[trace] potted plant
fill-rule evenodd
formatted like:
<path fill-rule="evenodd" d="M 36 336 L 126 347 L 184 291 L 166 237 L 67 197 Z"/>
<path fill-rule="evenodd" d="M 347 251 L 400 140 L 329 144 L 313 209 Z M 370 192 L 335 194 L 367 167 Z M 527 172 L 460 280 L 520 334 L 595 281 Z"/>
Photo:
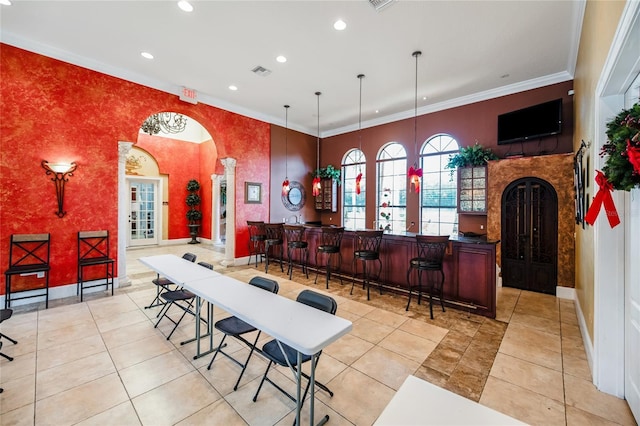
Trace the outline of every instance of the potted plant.
<path fill-rule="evenodd" d="M 341 173 L 340 169 L 336 169 L 331 165 L 325 166 L 327 167 L 317 169 L 311 173 L 313 178 L 327 179 L 331 179 L 339 185 L 342 183 L 340 179 Z"/>
<path fill-rule="evenodd" d="M 202 218 L 202 212 L 197 208 L 201 203 L 201 199 L 198 193 L 200 188 L 199 181 L 192 179 L 187 183 L 186 188 L 189 193 L 186 198 L 186 203 L 189 209 L 186 213 L 186 216 L 188 220 L 188 226 L 190 231 L 191 241 L 187 242 L 190 244 L 196 244 L 200 242 L 196 238 L 198 234 L 200 226 L 199 222 Z"/>
<path fill-rule="evenodd" d="M 451 177 L 457 168 L 462 167 L 485 166 L 489 160 L 495 160 L 499 158 L 492 152 L 490 148 L 485 148 L 476 142 L 473 146 L 462 147 L 457 154 L 449 156 L 449 160 L 445 168 L 451 168 Z"/>

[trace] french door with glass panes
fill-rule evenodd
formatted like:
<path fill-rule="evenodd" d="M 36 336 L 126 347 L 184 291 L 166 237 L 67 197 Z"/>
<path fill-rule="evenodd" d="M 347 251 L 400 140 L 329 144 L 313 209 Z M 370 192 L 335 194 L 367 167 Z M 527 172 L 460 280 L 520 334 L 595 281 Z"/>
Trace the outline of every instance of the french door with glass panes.
<path fill-rule="evenodd" d="M 128 236 L 128 246 L 134 246 L 153 245 L 158 244 L 159 208 L 158 201 L 159 193 L 158 189 L 159 185 L 159 180 L 155 179 L 150 179 L 128 178 L 129 198 L 129 202 L 128 221 L 129 225 Z"/>

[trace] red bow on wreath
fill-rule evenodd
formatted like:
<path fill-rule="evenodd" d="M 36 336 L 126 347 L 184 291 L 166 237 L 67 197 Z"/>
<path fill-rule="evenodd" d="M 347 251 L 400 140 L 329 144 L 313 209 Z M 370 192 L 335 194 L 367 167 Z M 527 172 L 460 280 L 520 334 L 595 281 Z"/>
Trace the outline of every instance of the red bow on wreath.
<path fill-rule="evenodd" d="M 627 139 L 627 153 L 629 161 L 632 165 L 634 169 L 635 173 L 640 174 L 640 147 L 636 147 L 632 145 L 631 140 Z M 634 141 L 640 134 L 640 133 L 634 137 Z"/>
<path fill-rule="evenodd" d="M 585 216 L 585 221 L 591 225 L 593 225 L 600 211 L 602 205 L 604 205 L 605 212 L 611 228 L 613 228 L 618 225 L 620 221 L 611 193 L 613 191 L 613 187 L 604 174 L 600 171 L 596 170 L 597 174 L 595 180 L 599 187 L 599 189 L 593 200 L 593 202 Z"/>

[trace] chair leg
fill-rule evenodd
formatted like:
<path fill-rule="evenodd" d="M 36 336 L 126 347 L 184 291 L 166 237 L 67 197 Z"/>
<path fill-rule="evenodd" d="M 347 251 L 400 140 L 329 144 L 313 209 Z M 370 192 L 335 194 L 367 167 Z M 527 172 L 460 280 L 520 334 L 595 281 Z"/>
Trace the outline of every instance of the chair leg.
<path fill-rule="evenodd" d="M 441 281 L 439 289 L 439 294 L 442 310 L 444 313 L 445 311 L 445 309 L 443 299 L 444 299 L 443 294 L 443 287 L 445 276 L 444 278 L 444 273 L 441 269 L 440 274 L 441 272 Z"/>
<path fill-rule="evenodd" d="M 227 334 L 224 334 L 220 342 L 220 343 L 216 349 L 212 358 L 210 362 L 207 367 L 207 370 L 210 370 L 212 365 L 216 358 L 219 352 L 221 352 L 221 347 L 222 349 L 225 340 L 227 336 Z"/>
<path fill-rule="evenodd" d="M 405 311 L 408 311 L 410 305 L 412 294 L 412 288 L 410 280 L 410 275 L 412 271 L 413 268 L 410 268 L 407 272 L 407 284 L 409 291 L 408 302 Z"/>
<path fill-rule="evenodd" d="M 264 382 L 267 378 L 267 375 L 270 368 L 273 363 L 274 362 L 270 360 L 259 386 L 257 389 L 255 394 L 253 398 L 253 402 L 256 402 L 258 395 L 262 387 Z"/>
<path fill-rule="evenodd" d="M 0 338 L 4 338 L 10 341 L 14 344 L 15 344 L 19 343 L 15 340 L 4 334 L 0 333 Z"/>

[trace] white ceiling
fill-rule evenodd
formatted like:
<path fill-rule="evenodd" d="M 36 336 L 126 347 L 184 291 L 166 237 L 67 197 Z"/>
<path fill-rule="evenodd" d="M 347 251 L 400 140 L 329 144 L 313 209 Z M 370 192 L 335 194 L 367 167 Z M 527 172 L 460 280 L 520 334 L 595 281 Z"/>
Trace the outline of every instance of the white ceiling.
<path fill-rule="evenodd" d="M 12 6 L 0 6 L 0 38 L 2 42 L 178 95 L 182 86 L 195 89 L 201 102 L 279 125 L 285 125 L 284 104 L 289 104 L 288 127 L 316 136 L 318 119 L 316 91 L 320 91 L 320 130 L 323 137 L 358 129 L 360 72 L 366 75 L 362 82 L 362 128 L 413 116 L 416 66 L 412 51 L 423 51 L 418 60 L 418 113 L 421 114 L 572 79 L 574 71 L 585 1 L 397 1 L 378 12 L 366 0 L 334 1 L 192 1 L 195 10 L 189 14 L 179 9 L 176 1 L 44 1 L 12 0 Z M 250 71 L 259 64 L 273 72 L 265 78 Z M 341 33 L 333 29 L 333 22 L 340 17 L 348 26 Z M 150 61 L 139 56 L 142 50 L 151 52 L 156 58 Z M 276 55 L 284 55 L 289 59 L 284 65 L 275 61 Z M 238 87 L 237 92 L 227 89 L 232 84 Z"/>

